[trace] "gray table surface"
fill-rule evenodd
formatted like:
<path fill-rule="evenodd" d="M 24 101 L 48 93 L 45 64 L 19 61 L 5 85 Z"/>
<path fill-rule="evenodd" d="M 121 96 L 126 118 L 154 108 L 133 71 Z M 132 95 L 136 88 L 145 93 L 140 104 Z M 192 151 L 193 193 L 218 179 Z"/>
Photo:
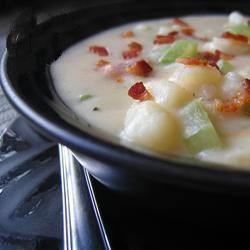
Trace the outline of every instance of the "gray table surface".
<path fill-rule="evenodd" d="M 3 131 L 7 128 L 9 124 L 15 120 L 18 116 L 18 114 L 17 113 L 9 103 L 4 95 L 0 85 L 0 135 L 1 135 Z M 21 10 L 10 13 L 4 15 L 6 16 L 0 14 L 0 58 L 4 52 L 6 48 L 6 37 L 9 31 L 10 26 L 13 22 L 16 17 L 22 10 Z M 45 13 L 46 13 L 46 16 L 51 16 L 60 14 L 65 12 L 72 11 L 78 8 L 79 6 L 79 2 L 78 5 L 73 5 L 66 3 L 62 3 L 60 7 L 55 3 L 52 1 L 50 5 L 44 7 L 44 9 L 41 9 L 41 13 Z M 87 2 L 92 2 L 87 0 L 81 4 L 86 5 Z M 41 18 L 43 18 L 43 14 L 41 16 Z"/>
<path fill-rule="evenodd" d="M 8 125 L 18 117 L 17 113 L 9 103 L 3 93 L 1 87 L 0 88 L 0 136 L 4 130 L 8 127 Z M 22 10 L 17 11 L 13 12 L 3 15 L 0 14 L 0 58 L 4 52 L 6 48 L 6 37 L 9 31 L 10 26 L 13 22 L 16 17 Z M 65 12 L 73 11 L 79 8 L 80 5 L 78 1 L 77 4 L 71 4 L 69 0 L 69 2 L 65 1 L 65 3 L 62 2 L 60 6 L 57 5 L 57 1 L 55 4 L 53 1 L 47 6 L 44 6 L 40 11 L 40 13 L 46 13 L 46 16 L 51 16 L 58 15 Z M 84 6 L 88 4 L 91 5 L 91 0 L 87 0 L 82 2 L 83 7 Z M 44 18 L 44 14 L 41 14 L 40 17 L 42 19 Z"/>
<path fill-rule="evenodd" d="M 0 86 L 0 135 L 6 129 L 11 122 L 16 119 L 18 115 L 11 105 L 9 103 L 4 95 L 2 90 Z M 10 25 L 13 21 L 14 17 L 15 19 L 16 14 L 10 14 L 12 15 L 1 16 L 0 19 L 0 54 L 1 58 L 6 48 L 6 36 L 8 33 Z"/>

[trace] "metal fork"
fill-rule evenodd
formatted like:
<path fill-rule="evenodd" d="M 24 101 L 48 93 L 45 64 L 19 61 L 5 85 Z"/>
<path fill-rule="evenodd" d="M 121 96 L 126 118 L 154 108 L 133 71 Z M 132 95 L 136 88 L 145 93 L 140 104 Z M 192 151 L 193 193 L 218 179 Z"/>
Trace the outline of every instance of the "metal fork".
<path fill-rule="evenodd" d="M 64 236 L 64 250 L 72 250 L 91 249 L 95 250 L 102 249 L 111 249 L 110 245 L 98 208 L 92 187 L 89 175 L 85 169 L 77 162 L 69 149 L 63 145 L 59 145 L 59 150 L 61 174 L 62 190 L 63 212 Z"/>

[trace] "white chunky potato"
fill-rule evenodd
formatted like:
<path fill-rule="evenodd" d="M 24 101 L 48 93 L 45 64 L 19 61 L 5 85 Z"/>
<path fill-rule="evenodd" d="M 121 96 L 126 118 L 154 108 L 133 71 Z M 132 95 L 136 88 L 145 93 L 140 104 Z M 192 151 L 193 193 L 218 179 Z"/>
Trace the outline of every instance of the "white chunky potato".
<path fill-rule="evenodd" d="M 244 87 L 242 83 L 242 82 L 244 79 L 241 75 L 235 72 L 230 72 L 226 74 L 221 86 L 221 95 L 222 99 L 226 100 L 231 99 L 241 92 L 244 92 Z"/>
<path fill-rule="evenodd" d="M 159 105 L 152 101 L 146 101 L 144 102 L 139 102 L 135 103 L 128 109 L 127 114 L 125 120 L 125 125 L 124 129 L 121 134 L 122 138 L 126 139 L 138 145 L 144 146 L 144 147 L 158 151 L 166 152 L 176 147 L 178 143 L 179 137 L 179 127 L 175 118 L 171 113 L 169 113 Z"/>
<path fill-rule="evenodd" d="M 172 27 L 170 26 L 160 26 L 158 30 L 158 33 L 156 34 L 161 35 L 166 35 L 170 32 L 172 31 Z"/>
<path fill-rule="evenodd" d="M 177 70 L 170 76 L 168 80 L 177 84 L 188 91 L 189 93 L 197 95 L 201 87 L 205 84 L 217 85 L 221 82 L 222 78 L 223 78 L 221 74 L 216 68 L 208 66 L 195 66 L 183 65 L 182 69 Z"/>
<path fill-rule="evenodd" d="M 221 51 L 228 54 L 235 55 L 239 55 L 246 54 L 250 53 L 250 45 L 246 43 L 244 43 L 230 39 L 229 39 L 214 37 L 212 41 L 204 44 L 201 49 L 203 51 L 215 52 L 217 50 Z"/>
<path fill-rule="evenodd" d="M 170 82 L 164 79 L 160 79 L 160 80 L 151 81 L 147 83 L 145 83 L 145 85 L 147 89 L 154 98 L 155 102 L 157 103 L 167 110 L 180 108 L 180 107 L 184 105 L 193 99 L 192 95 L 186 90 L 178 85 L 172 82 Z"/>
<path fill-rule="evenodd" d="M 234 26 L 243 24 L 247 22 L 247 19 L 240 13 L 236 11 L 232 11 L 234 12 L 230 13 L 229 18 L 228 16 L 229 26 Z"/>

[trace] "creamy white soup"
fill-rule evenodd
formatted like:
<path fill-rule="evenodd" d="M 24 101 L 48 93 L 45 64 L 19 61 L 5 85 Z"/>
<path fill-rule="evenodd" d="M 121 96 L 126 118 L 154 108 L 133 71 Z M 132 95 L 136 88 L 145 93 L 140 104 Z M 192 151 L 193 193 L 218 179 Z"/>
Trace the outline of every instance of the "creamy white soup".
<path fill-rule="evenodd" d="M 94 127 L 121 138 L 121 142 L 129 142 L 140 147 L 164 154 L 174 154 L 187 155 L 207 161 L 218 162 L 238 168 L 250 168 L 250 23 L 248 18 L 237 12 L 233 12 L 228 16 L 217 15 L 195 16 L 154 20 L 132 23 L 112 29 L 106 31 L 79 42 L 68 49 L 51 65 L 51 72 L 56 90 L 65 103 L 74 111 L 77 116 L 84 119 Z"/>

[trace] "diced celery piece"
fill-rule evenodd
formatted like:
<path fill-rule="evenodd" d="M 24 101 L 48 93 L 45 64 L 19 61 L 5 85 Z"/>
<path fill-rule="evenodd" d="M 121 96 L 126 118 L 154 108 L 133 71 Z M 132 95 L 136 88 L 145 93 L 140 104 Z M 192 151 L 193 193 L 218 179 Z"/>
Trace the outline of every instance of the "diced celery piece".
<path fill-rule="evenodd" d="M 89 99 L 93 98 L 93 95 L 89 94 L 82 94 L 84 95 L 80 95 L 80 101 L 85 101 Z"/>
<path fill-rule="evenodd" d="M 206 149 L 217 148 L 221 146 L 221 142 L 216 131 L 205 110 L 200 100 L 196 99 L 183 108 L 180 112 L 180 114 L 183 124 L 183 130 L 184 128 L 183 135 L 184 143 L 188 150 L 192 153 L 197 153 Z"/>
<path fill-rule="evenodd" d="M 231 63 L 223 59 L 220 59 L 217 63 L 217 65 L 222 73 L 225 74 L 231 71 L 232 71 L 233 67 Z"/>
<path fill-rule="evenodd" d="M 196 41 L 190 40 L 177 40 L 179 41 L 175 41 L 166 51 L 165 50 L 162 56 L 160 57 L 159 62 L 162 63 L 166 64 L 174 62 L 178 57 L 193 57 L 197 55 L 197 48 L 198 44 Z"/>
<path fill-rule="evenodd" d="M 246 24 L 241 24 L 234 26 L 230 27 L 229 31 L 235 34 L 239 34 L 247 36 L 250 36 L 250 26 Z"/>

